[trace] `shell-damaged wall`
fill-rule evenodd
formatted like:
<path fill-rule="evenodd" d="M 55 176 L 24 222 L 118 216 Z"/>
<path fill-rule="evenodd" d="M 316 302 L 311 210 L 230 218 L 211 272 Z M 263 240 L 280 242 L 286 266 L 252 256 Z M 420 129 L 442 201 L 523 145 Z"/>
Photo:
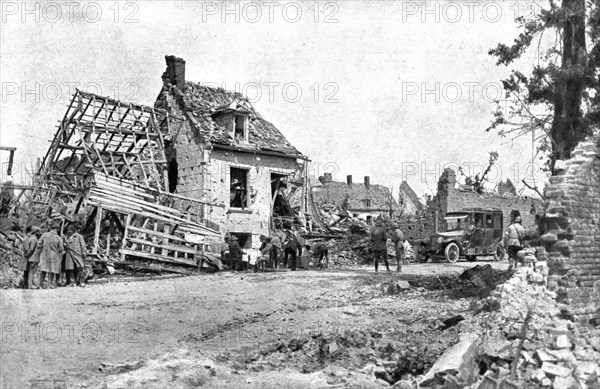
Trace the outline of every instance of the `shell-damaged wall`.
<path fill-rule="evenodd" d="M 289 158 L 244 152 L 222 150 L 206 146 L 206 142 L 195 129 L 191 121 L 176 102 L 172 88 L 165 88 L 172 93 L 161 93 L 157 102 L 156 107 L 168 109 L 172 114 L 185 119 L 173 125 L 171 129 L 172 137 L 171 148 L 168 152 L 168 159 L 177 160 L 177 193 L 214 204 L 222 205 L 222 207 L 212 206 L 204 207 L 204 218 L 217 225 L 222 235 L 228 232 L 252 234 L 252 246 L 257 249 L 260 245 L 259 236 L 268 234 L 271 214 L 271 173 L 300 176 L 301 164 L 296 158 Z M 246 209 L 230 208 L 230 172 L 232 167 L 248 170 L 248 180 L 249 203 Z"/>
<path fill-rule="evenodd" d="M 252 248 L 260 247 L 259 235 L 269 235 L 269 226 L 272 209 L 271 174 L 300 175 L 301 167 L 296 159 L 265 155 L 261 155 L 213 149 L 210 153 L 206 169 L 206 182 L 209 189 L 212 203 L 221 204 L 225 207 L 211 207 L 210 219 L 219 225 L 222 233 L 231 232 L 252 234 Z M 243 209 L 230 207 L 231 194 L 230 190 L 231 176 L 231 168 L 243 169 L 247 171 L 248 205 Z"/>
<path fill-rule="evenodd" d="M 572 158 L 564 162 L 558 161 L 555 168 L 557 174 L 550 178 L 550 184 L 544 189 L 547 202 L 546 211 L 540 223 L 542 238 L 548 252 L 548 261 L 550 272 L 548 287 L 557 291 L 557 301 L 564 303 L 567 311 L 580 320 L 600 319 L 600 135 L 596 135 L 579 144 L 572 153 Z"/>
<path fill-rule="evenodd" d="M 505 229 L 510 223 L 511 211 L 518 210 L 522 217 L 522 225 L 526 228 L 535 228 L 536 224 L 535 215 L 543 210 L 543 202 L 540 199 L 516 197 L 516 196 L 505 197 L 495 194 L 479 194 L 475 192 L 462 190 L 456 188 L 456 173 L 451 169 L 446 169 L 440 178 L 438 185 L 437 203 L 440 214 L 440 223 L 442 218 L 447 212 L 458 211 L 464 208 L 498 208 L 502 210 L 504 227 Z"/>

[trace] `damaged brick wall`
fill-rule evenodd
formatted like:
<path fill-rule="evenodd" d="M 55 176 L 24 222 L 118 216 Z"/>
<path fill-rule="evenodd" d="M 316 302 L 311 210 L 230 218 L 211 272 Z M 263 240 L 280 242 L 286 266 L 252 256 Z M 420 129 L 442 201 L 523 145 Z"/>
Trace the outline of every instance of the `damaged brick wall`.
<path fill-rule="evenodd" d="M 545 190 L 545 196 L 547 200 L 546 211 L 540 223 L 542 238 L 549 256 L 548 261 L 550 272 L 548 287 L 557 291 L 557 301 L 567 304 L 566 311 L 581 320 L 600 319 L 600 153 L 600 135 L 596 135 L 579 144 L 572 154 L 572 158 L 564 162 L 558 161 L 556 168 L 556 175 L 550 178 L 550 183 Z"/>
<path fill-rule="evenodd" d="M 434 233 L 437 215 L 438 231 L 443 228 L 443 219 L 447 212 L 458 211 L 464 208 L 484 207 L 500 208 L 503 212 L 504 229 L 510 224 L 511 211 L 518 210 L 522 216 L 524 228 L 536 228 L 536 213 L 543 212 L 543 204 L 542 200 L 531 198 L 525 198 L 514 196 L 502 196 L 495 194 L 481 194 L 456 188 L 456 173 L 451 169 L 446 169 L 440 177 L 436 196 L 427 203 L 427 208 L 415 215 L 404 215 L 396 222 L 410 241 L 420 240 Z"/>
<path fill-rule="evenodd" d="M 463 208 L 484 207 L 498 208 L 503 211 L 504 223 L 504 229 L 510 224 L 510 215 L 512 210 L 518 210 L 523 218 L 522 225 L 526 228 L 531 228 L 536 227 L 535 215 L 543 210 L 543 203 L 541 200 L 532 198 L 511 196 L 505 197 L 493 194 L 479 194 L 475 192 L 456 188 L 456 173 L 451 169 L 446 169 L 443 173 L 438 183 L 437 206 L 440 213 L 439 223 L 447 212 L 457 211 Z"/>

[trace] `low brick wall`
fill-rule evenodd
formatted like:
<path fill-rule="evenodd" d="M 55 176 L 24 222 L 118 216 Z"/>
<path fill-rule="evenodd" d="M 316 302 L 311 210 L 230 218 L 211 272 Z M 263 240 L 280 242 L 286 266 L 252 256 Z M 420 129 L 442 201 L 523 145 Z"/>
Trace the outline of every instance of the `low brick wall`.
<path fill-rule="evenodd" d="M 546 210 L 540 224 L 542 239 L 549 256 L 548 262 L 550 270 L 549 288 L 557 290 L 558 301 L 566 304 L 565 309 L 579 320 L 585 321 L 595 318 L 600 321 L 600 134 L 583 142 L 573 151 L 571 159 L 557 164 L 561 169 L 550 179 L 550 183 L 545 190 L 545 196 L 547 200 Z"/>

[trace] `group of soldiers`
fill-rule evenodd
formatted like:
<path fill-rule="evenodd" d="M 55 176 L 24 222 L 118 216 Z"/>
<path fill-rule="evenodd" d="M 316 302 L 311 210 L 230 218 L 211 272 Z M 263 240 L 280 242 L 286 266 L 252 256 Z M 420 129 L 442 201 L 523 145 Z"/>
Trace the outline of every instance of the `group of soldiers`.
<path fill-rule="evenodd" d="M 241 270 L 249 270 L 252 261 L 254 264 L 254 271 L 264 271 L 268 267 L 276 270 L 280 265 L 285 268 L 290 267 L 293 272 L 298 268 L 298 260 L 302 255 L 304 247 L 305 253 L 312 251 L 313 255 L 318 262 L 319 267 L 325 259 L 325 267 L 329 267 L 328 247 L 326 243 L 318 243 L 312 247 L 309 245 L 302 245 L 298 237 L 291 231 L 278 231 L 269 236 L 260 236 L 261 245 L 257 256 L 253 261 L 248 258 L 244 261 L 242 257 L 249 254 L 239 246 L 238 238 L 234 235 L 226 236 L 226 242 L 228 247 L 231 264 L 234 271 Z"/>
<path fill-rule="evenodd" d="M 225 240 L 229 251 L 232 270 L 248 270 L 254 261 L 254 271 L 263 271 L 267 268 L 277 269 L 279 266 L 290 267 L 293 272 L 298 268 L 298 258 L 302 257 L 303 249 L 305 253 L 311 253 L 317 268 L 329 268 L 329 248 L 326 242 L 320 242 L 313 245 L 302 245 L 296 235 L 290 231 L 278 231 L 269 236 L 260 236 L 261 244 L 257 258 L 253 261 L 242 257 L 249 254 L 241 248 L 235 235 L 226 236 Z M 394 244 L 398 272 L 402 272 L 402 264 L 406 259 L 406 255 L 408 242 L 404 238 L 403 232 L 394 224 L 390 230 L 383 228 L 382 222 L 378 221 L 370 234 L 370 251 L 374 257 L 375 273 L 379 272 L 379 260 L 383 261 L 389 274 L 391 272 L 388 260 L 387 245 L 388 238 L 392 240 Z"/>
<path fill-rule="evenodd" d="M 370 231 L 370 250 L 374 257 L 374 262 L 375 272 L 379 273 L 379 260 L 383 261 L 386 267 L 387 272 L 391 273 L 388 259 L 387 242 L 390 238 L 394 244 L 395 254 L 397 265 L 396 272 L 402 272 L 402 264 L 406 259 L 407 247 L 408 243 L 404 238 L 404 234 L 398 227 L 398 225 L 393 224 L 389 230 L 384 228 L 382 221 L 377 221 L 374 228 Z"/>
<path fill-rule="evenodd" d="M 41 227 L 29 226 L 26 230 L 27 237 L 23 240 L 22 258 L 19 264 L 19 270 L 23 272 L 21 287 L 28 289 L 34 289 L 45 288 L 54 289 L 58 286 L 76 286 L 85 287 L 84 274 L 86 254 L 86 246 L 83 236 L 79 233 L 80 225 L 71 224 L 66 229 L 66 235 L 61 236 L 62 227 L 60 221 L 52 220 L 46 225 Z M 36 284 L 35 274 L 39 271 L 40 275 Z M 61 282 L 64 274 L 65 282 Z"/>

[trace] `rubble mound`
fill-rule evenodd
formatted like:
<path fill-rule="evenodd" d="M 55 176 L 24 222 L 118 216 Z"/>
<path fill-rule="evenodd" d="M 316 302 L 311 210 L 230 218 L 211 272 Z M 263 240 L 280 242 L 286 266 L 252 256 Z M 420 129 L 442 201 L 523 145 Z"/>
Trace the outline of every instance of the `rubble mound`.
<path fill-rule="evenodd" d="M 471 332 L 464 333 L 466 347 L 448 351 L 444 363 L 440 363 L 428 373 L 421 386 L 433 389 L 456 387 L 466 387 L 475 389 L 512 388 L 594 389 L 600 387 L 600 330 L 591 323 L 574 322 L 566 313 L 567 307 L 556 302 L 556 292 L 546 289 L 547 277 L 547 264 L 539 261 L 535 266 L 522 267 L 505 283 L 497 287 L 486 299 L 479 302 L 480 307 L 474 310 L 475 315 L 465 323 Z M 458 368 L 453 365 L 458 360 Z"/>
<path fill-rule="evenodd" d="M 431 340 L 432 334 L 418 326 L 413 329 L 409 328 L 401 332 L 391 332 L 384 329 L 359 329 L 330 334 L 319 333 L 303 337 L 275 342 L 255 351 L 248 353 L 239 368 L 257 372 L 268 370 L 278 370 L 293 369 L 305 374 L 325 370 L 343 371 L 339 376 L 344 376 L 346 372 L 360 371 L 392 384 L 402 379 L 407 379 L 423 374 L 445 350 L 457 341 L 458 337 L 456 329 L 436 333 L 435 339 Z M 227 360 L 229 356 L 223 356 L 223 360 Z"/>

